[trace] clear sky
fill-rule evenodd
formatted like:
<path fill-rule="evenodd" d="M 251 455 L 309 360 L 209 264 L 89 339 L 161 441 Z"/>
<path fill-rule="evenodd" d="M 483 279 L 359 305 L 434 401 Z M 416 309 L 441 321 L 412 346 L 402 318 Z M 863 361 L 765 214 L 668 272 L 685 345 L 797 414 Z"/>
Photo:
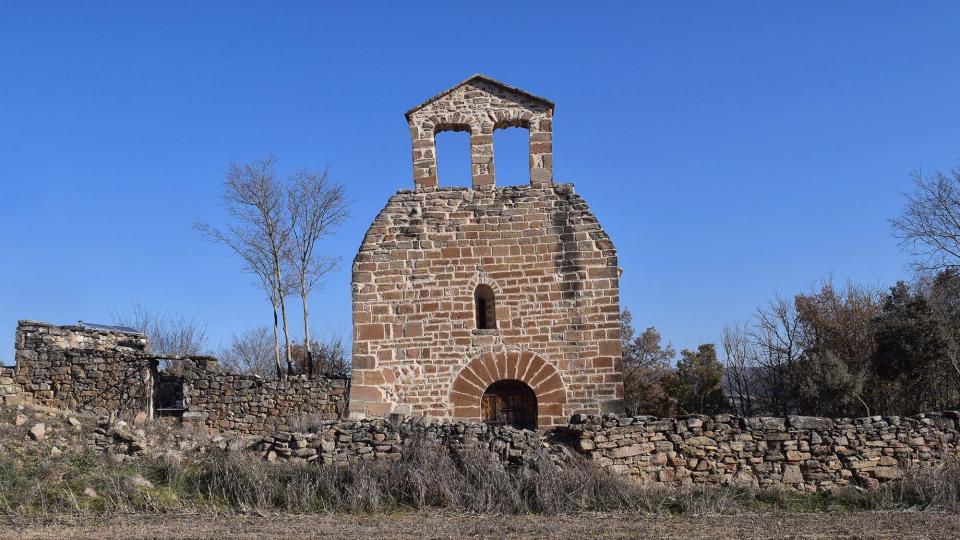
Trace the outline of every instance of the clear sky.
<path fill-rule="evenodd" d="M 906 259 L 885 221 L 899 212 L 912 170 L 952 169 L 960 156 L 960 4 L 953 2 L 451 2 L 0 2 L 0 361 L 11 363 L 16 319 L 107 322 L 134 302 L 205 321 L 214 348 L 238 330 L 270 323 L 270 307 L 230 253 L 201 239 L 189 226 L 197 217 L 221 224 L 220 187 L 226 165 L 275 154 L 282 170 L 328 167 L 348 185 L 354 218 L 323 249 L 346 263 L 311 303 L 317 330 L 350 333 L 349 264 L 368 224 L 394 191 L 413 186 L 405 110 L 473 73 L 484 73 L 556 101 L 554 155 L 556 179 L 576 184 L 616 243 L 624 272 L 621 303 L 633 311 L 637 326 L 654 325 L 679 348 L 719 339 L 723 325 L 746 319 L 774 293 L 793 295 L 825 277 L 886 285 L 907 274 Z M 511 129 L 496 139 L 500 184 L 524 182 L 522 139 Z M 441 184 L 466 184 L 466 141 L 453 134 L 440 140 Z"/>

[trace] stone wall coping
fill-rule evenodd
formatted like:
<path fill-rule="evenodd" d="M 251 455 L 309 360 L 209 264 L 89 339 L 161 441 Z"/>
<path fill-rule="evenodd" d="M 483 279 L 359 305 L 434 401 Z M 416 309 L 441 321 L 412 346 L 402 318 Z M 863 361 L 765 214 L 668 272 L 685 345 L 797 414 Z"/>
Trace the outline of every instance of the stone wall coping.
<path fill-rule="evenodd" d="M 884 422 L 890 425 L 896 425 L 905 420 L 911 420 L 921 422 L 926 419 L 946 418 L 960 421 L 960 411 L 946 410 L 906 416 L 893 415 L 889 416 L 879 415 L 852 418 L 846 417 L 833 418 L 792 415 L 786 417 L 764 416 L 743 417 L 728 414 L 710 415 L 682 415 L 675 417 L 633 416 L 609 414 L 605 415 L 595 415 L 575 414 L 570 417 L 569 427 L 581 425 L 587 426 L 592 425 L 609 427 L 618 426 L 641 425 L 653 422 L 698 420 L 703 421 L 709 420 L 718 424 L 738 424 L 745 426 L 756 425 L 763 429 L 823 430 L 846 424 L 865 425 Z M 780 420 L 781 426 L 770 425 Z M 818 423 L 817 427 L 810 426 Z"/>
<path fill-rule="evenodd" d="M 32 327 L 52 329 L 74 332 L 80 332 L 88 334 L 98 334 L 121 335 L 129 336 L 134 335 L 145 336 L 142 334 L 132 334 L 117 330 L 109 330 L 105 329 L 84 327 L 79 325 L 59 325 L 47 322 L 27 319 L 18 320 L 18 328 L 23 327 Z"/>

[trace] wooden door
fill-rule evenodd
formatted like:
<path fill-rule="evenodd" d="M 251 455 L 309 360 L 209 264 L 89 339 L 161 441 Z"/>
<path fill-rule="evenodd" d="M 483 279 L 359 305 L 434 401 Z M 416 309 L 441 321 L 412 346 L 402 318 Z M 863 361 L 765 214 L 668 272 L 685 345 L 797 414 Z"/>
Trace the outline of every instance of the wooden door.
<path fill-rule="evenodd" d="M 537 403 L 536 396 L 530 387 L 521 381 L 511 380 L 503 380 L 493 384 L 487 389 L 482 397 L 481 406 L 484 422 L 491 425 L 508 425 L 521 429 L 535 430 L 537 426 Z"/>

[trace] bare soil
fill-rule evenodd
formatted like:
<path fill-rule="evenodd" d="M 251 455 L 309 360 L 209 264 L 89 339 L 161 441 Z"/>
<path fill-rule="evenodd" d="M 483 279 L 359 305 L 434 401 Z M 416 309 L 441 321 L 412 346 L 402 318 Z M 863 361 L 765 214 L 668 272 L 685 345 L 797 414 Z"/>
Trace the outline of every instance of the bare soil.
<path fill-rule="evenodd" d="M 378 515 L 237 515 L 126 515 L 108 517 L 61 517 L 54 521 L 40 522 L 0 516 L 0 538 L 294 538 L 298 537 L 353 538 L 400 538 L 419 539 L 442 538 L 731 538 L 755 539 L 784 538 L 933 539 L 954 538 L 960 528 L 960 514 L 925 512 L 881 512 L 814 514 L 745 514 L 725 516 L 640 516 L 624 514 L 583 514 L 552 516 L 493 516 L 433 512 L 425 513 Z"/>

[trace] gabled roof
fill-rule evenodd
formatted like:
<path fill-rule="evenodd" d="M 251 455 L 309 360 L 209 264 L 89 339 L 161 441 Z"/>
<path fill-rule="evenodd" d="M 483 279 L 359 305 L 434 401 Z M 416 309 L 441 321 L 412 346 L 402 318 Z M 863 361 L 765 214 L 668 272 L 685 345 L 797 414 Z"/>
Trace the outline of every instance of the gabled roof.
<path fill-rule="evenodd" d="M 485 82 L 502 88 L 511 92 L 517 93 L 542 103 L 548 105 L 551 110 L 555 108 L 554 102 L 542 97 L 528 92 L 485 75 L 481 74 L 474 74 L 450 88 L 437 94 L 405 112 L 405 116 L 409 119 L 411 114 L 429 104 L 447 95 L 462 86 L 476 80 L 481 80 Z"/>

